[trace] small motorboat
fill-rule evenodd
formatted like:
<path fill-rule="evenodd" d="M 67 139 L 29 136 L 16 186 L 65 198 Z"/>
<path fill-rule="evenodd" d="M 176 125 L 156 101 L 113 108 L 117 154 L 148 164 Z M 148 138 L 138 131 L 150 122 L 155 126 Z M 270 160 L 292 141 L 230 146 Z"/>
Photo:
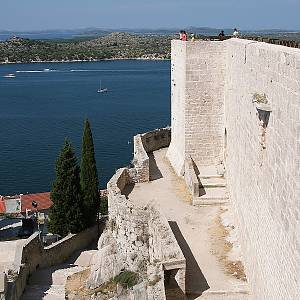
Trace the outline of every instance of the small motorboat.
<path fill-rule="evenodd" d="M 45 72 L 49 72 L 51 70 L 47 68 L 43 70 Z"/>
<path fill-rule="evenodd" d="M 108 89 L 106 88 L 102 89 L 98 89 L 98 91 L 96 92 L 101 93 L 107 93 L 108 91 Z"/>
<path fill-rule="evenodd" d="M 15 74 L 11 73 L 9 74 L 7 74 L 2 77 L 6 78 L 15 78 L 16 77 Z"/>

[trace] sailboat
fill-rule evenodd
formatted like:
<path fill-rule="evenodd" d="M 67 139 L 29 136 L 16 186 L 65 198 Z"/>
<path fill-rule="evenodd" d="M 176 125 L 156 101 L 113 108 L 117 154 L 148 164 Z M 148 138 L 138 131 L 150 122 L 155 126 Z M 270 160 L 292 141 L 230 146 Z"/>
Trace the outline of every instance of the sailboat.
<path fill-rule="evenodd" d="M 101 81 L 100 82 L 100 87 L 97 92 L 100 93 L 107 93 L 108 91 L 108 89 L 106 88 L 102 88 Z"/>

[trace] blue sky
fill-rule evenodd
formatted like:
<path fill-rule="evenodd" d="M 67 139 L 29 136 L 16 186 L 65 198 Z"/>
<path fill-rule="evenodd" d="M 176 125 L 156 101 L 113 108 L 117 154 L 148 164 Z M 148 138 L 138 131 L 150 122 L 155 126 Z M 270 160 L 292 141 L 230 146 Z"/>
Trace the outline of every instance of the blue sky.
<path fill-rule="evenodd" d="M 92 27 L 107 28 L 162 28 L 196 26 L 204 26 L 222 28 L 228 28 L 237 27 L 241 29 L 266 29 L 275 28 L 300 30 L 300 0 L 175 0 L 0 0 L 0 30 L 33 30 L 56 29 L 68 29 Z"/>

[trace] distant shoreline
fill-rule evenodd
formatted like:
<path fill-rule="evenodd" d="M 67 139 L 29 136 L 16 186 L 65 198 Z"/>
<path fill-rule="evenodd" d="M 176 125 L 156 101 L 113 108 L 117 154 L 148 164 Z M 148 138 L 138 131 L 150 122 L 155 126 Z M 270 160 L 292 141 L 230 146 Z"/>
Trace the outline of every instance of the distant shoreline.
<path fill-rule="evenodd" d="M 107 59 L 103 59 L 87 60 L 61 60 L 53 61 L 55 60 L 49 61 L 41 61 L 21 62 L 0 62 L 0 65 L 6 65 L 23 64 L 27 64 L 46 63 L 68 63 L 87 62 L 91 62 L 110 61 L 116 61 L 125 60 L 123 61 L 129 60 L 133 60 L 152 61 L 170 61 L 170 59 L 154 58 L 111 58 Z"/>

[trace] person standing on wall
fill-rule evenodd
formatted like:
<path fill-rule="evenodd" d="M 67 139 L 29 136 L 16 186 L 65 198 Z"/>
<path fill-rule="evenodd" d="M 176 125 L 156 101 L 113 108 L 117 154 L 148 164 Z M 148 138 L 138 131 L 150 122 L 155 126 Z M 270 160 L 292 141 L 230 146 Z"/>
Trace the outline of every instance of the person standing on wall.
<path fill-rule="evenodd" d="M 180 40 L 184 41 L 187 41 L 187 35 L 186 31 L 183 31 L 182 34 L 182 39 Z"/>
<path fill-rule="evenodd" d="M 233 37 L 238 37 L 240 34 L 238 30 L 236 29 L 238 28 L 235 28 L 233 33 Z"/>
<path fill-rule="evenodd" d="M 179 36 L 180 40 L 182 40 L 183 32 L 183 30 L 180 30 Z"/>

